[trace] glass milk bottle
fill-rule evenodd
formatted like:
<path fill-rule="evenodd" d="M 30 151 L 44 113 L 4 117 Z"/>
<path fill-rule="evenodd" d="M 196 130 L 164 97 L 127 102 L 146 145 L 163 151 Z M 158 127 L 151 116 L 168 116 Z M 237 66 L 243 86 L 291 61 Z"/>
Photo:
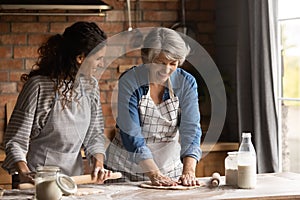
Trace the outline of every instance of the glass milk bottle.
<path fill-rule="evenodd" d="M 242 141 L 239 148 L 238 155 L 238 187 L 241 188 L 248 189 L 255 188 L 256 184 L 256 153 L 253 145 L 251 141 L 251 133 L 242 133 Z"/>
<path fill-rule="evenodd" d="M 232 152 L 228 152 L 227 154 L 229 155 L 225 158 L 225 181 L 226 185 L 236 186 L 237 184 L 238 171 L 237 158 L 238 152 L 236 151 Z"/>

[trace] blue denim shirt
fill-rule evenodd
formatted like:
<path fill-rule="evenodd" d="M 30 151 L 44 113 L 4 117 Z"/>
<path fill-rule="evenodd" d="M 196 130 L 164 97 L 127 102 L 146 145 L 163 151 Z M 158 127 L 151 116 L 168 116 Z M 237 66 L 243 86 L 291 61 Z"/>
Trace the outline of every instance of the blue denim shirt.
<path fill-rule="evenodd" d="M 148 68 L 144 65 L 140 65 L 132 68 L 123 74 L 120 78 L 118 87 L 119 91 L 118 96 L 118 107 L 117 128 L 119 128 L 122 142 L 126 150 L 130 152 L 131 158 L 136 164 L 143 160 L 153 158 L 150 150 L 146 145 L 141 129 L 139 113 L 139 103 L 143 95 L 146 95 L 149 89 Z M 199 161 L 202 153 L 200 147 L 201 132 L 200 125 L 200 115 L 198 101 L 197 84 L 195 78 L 190 74 L 178 67 L 172 74 L 170 78 L 174 93 L 179 99 L 180 115 L 179 124 L 179 129 L 181 149 L 180 157 L 181 161 L 186 156 L 192 157 Z M 169 91 L 166 87 L 163 97 L 163 101 L 169 99 Z"/>

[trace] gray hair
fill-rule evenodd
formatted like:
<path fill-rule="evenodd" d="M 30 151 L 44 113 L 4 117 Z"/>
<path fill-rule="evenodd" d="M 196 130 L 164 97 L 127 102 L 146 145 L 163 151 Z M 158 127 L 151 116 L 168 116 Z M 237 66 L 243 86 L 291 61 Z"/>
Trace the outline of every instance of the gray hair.
<path fill-rule="evenodd" d="M 180 35 L 180 34 L 175 31 L 171 29 L 165 28 L 160 28 L 155 28 L 149 32 L 149 34 L 145 37 L 144 42 L 143 48 L 141 50 L 142 59 L 144 63 L 151 63 L 157 58 L 160 53 L 164 53 L 166 57 L 170 60 L 177 60 L 179 61 L 179 65 L 182 65 L 185 60 L 187 55 L 188 55 L 190 50 L 189 46 L 188 46 Z"/>

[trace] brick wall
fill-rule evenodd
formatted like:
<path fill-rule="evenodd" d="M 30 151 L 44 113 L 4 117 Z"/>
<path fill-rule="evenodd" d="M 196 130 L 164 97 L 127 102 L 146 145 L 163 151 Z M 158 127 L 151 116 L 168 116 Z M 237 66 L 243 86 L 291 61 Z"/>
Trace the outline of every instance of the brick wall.
<path fill-rule="evenodd" d="M 84 16 L 0 16 L 0 141 L 1 143 L 5 129 L 5 104 L 17 98 L 18 94 L 22 87 L 20 80 L 20 75 L 30 70 L 37 56 L 37 49 L 41 43 L 50 35 L 58 33 L 62 33 L 65 27 L 77 21 L 94 21 L 106 31 L 109 37 L 128 29 L 128 22 L 126 1 L 122 0 L 105 0 L 105 2 L 113 6 L 113 10 L 107 12 L 106 17 Z M 131 1 L 133 28 L 138 27 L 158 27 L 156 26 L 170 27 L 180 20 L 181 16 L 180 5 L 180 1 L 172 0 L 139 0 Z M 215 0 L 186 0 L 186 23 L 193 28 L 196 34 L 196 39 L 214 58 L 215 10 Z M 123 56 L 112 63 L 107 69 L 99 82 L 101 93 L 101 99 L 105 123 L 105 132 L 108 136 L 113 132 L 115 123 L 114 118 L 112 114 L 111 103 L 112 90 L 116 84 L 120 73 L 118 69 L 120 65 L 132 65 L 140 63 L 139 52 L 133 52 Z"/>

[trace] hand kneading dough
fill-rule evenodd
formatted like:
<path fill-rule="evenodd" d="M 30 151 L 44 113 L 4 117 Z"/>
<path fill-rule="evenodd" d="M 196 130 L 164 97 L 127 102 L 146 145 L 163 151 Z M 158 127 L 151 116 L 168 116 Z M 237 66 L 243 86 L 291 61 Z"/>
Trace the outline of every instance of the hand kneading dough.
<path fill-rule="evenodd" d="M 141 183 L 139 186 L 143 188 L 153 189 L 157 189 L 174 190 L 188 190 L 201 187 L 206 185 L 204 184 L 206 183 L 201 183 L 200 185 L 194 186 L 185 186 L 181 185 L 173 186 L 156 186 L 151 184 L 153 183 L 149 182 L 143 182 L 145 183 Z"/>

